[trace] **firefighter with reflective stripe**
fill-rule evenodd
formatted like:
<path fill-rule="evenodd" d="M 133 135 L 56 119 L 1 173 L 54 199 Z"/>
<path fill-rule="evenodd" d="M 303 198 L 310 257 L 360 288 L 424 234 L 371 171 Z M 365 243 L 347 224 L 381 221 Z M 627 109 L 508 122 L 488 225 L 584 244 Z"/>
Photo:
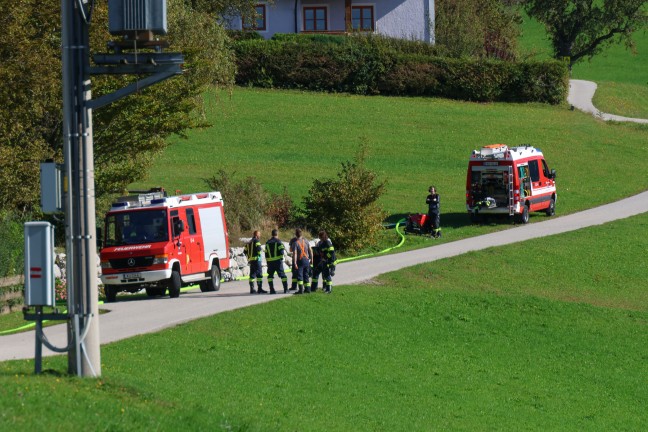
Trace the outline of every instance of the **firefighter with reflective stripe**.
<path fill-rule="evenodd" d="M 313 253 L 308 240 L 302 237 L 302 230 L 298 227 L 295 232 L 296 240 L 291 251 L 294 265 L 297 270 L 297 280 L 298 290 L 295 294 L 310 293 L 309 276 L 310 265 L 313 255 Z"/>
<path fill-rule="evenodd" d="M 265 254 L 267 265 L 267 279 L 271 295 L 272 294 L 276 294 L 273 281 L 275 272 L 280 277 L 283 286 L 284 293 L 288 293 L 287 278 L 283 268 L 283 260 L 285 252 L 285 248 L 284 245 L 278 237 L 278 229 L 272 229 L 272 237 L 266 242 L 265 249 Z"/>
<path fill-rule="evenodd" d="M 325 230 L 321 230 L 319 233 L 319 241 L 316 247 L 317 252 L 319 256 L 315 258 L 316 263 L 314 266 L 313 280 L 311 286 L 311 291 L 316 291 L 320 272 L 322 274 L 323 288 L 324 292 L 328 293 L 332 293 L 332 278 L 335 273 L 336 265 L 337 261 L 334 247 Z"/>
<path fill-rule="evenodd" d="M 268 293 L 262 289 L 262 255 L 263 249 L 260 242 L 260 231 L 255 230 L 252 238 L 246 246 L 245 252 L 248 258 L 250 269 L 249 282 L 251 294 L 257 293 Z M 255 282 L 257 285 L 257 291 L 255 291 Z"/>
<path fill-rule="evenodd" d="M 441 237 L 440 220 L 440 197 L 436 190 L 435 186 L 430 186 L 429 190 L 429 194 L 426 199 L 426 203 L 428 204 L 428 217 L 426 223 L 429 230 L 431 224 L 431 236 L 435 238 Z"/>

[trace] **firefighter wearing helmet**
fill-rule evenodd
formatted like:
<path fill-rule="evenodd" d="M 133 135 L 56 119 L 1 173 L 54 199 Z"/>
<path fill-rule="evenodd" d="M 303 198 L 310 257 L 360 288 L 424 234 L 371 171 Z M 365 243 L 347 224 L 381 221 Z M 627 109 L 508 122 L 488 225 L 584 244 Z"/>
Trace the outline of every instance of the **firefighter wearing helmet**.
<path fill-rule="evenodd" d="M 428 204 L 428 217 L 426 223 L 429 230 L 431 224 L 431 235 L 433 238 L 437 238 L 441 237 L 440 220 L 440 197 L 436 190 L 435 186 L 430 186 L 429 190 L 429 194 L 426 199 L 426 203 Z"/>

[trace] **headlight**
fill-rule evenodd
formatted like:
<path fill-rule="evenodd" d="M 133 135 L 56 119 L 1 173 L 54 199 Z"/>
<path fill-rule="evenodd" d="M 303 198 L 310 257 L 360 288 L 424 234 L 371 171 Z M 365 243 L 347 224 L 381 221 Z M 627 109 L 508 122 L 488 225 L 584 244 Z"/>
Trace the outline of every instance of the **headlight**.
<path fill-rule="evenodd" d="M 168 255 L 166 254 L 162 254 L 164 255 L 157 255 L 155 256 L 153 261 L 153 265 L 162 264 L 167 264 L 168 262 Z"/>
<path fill-rule="evenodd" d="M 111 269 L 112 267 L 110 263 L 110 261 L 101 261 L 101 268 L 104 269 Z"/>

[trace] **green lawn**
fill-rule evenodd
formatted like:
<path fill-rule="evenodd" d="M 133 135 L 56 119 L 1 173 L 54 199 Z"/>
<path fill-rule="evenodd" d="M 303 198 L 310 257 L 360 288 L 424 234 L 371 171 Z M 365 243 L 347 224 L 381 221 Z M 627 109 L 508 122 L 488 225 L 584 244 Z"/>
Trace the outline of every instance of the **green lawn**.
<path fill-rule="evenodd" d="M 83 428 L 114 430 L 342 431 L 357 430 L 394 431 L 433 430 L 644 430 L 648 422 L 648 385 L 648 296 L 644 285 L 648 274 L 644 240 L 648 235 L 648 214 L 557 236 L 472 253 L 384 275 L 365 285 L 335 287 L 333 295 L 318 294 L 284 299 L 199 320 L 167 330 L 115 343 L 102 347 L 103 376 L 100 380 L 66 377 L 54 372 L 34 377 L 32 361 L 0 362 L 0 427 L 5 430 L 65 430 Z M 46 358 L 44 368 L 56 371 L 66 370 L 66 357 Z"/>
<path fill-rule="evenodd" d="M 648 189 L 648 176 L 618 174 L 645 172 L 648 128 L 641 125 L 616 125 L 595 121 L 590 115 L 571 111 L 565 106 L 551 106 L 536 104 L 480 104 L 425 98 L 370 97 L 332 94 L 235 88 L 230 98 L 226 93 L 209 94 L 207 117 L 215 126 L 189 133 L 189 140 L 174 139 L 169 149 L 157 159 L 148 180 L 132 187 L 163 186 L 169 191 L 196 192 L 206 189 L 204 180 L 223 168 L 238 177 L 254 176 L 268 189 L 280 193 L 284 187 L 299 204 L 315 178 L 334 177 L 342 162 L 351 159 L 362 144 L 368 145 L 367 166 L 389 182 L 381 203 L 394 220 L 405 214 L 426 211 L 424 199 L 429 185 L 434 184 L 441 193 L 444 230 L 454 238 L 476 234 L 465 213 L 465 180 L 468 158 L 472 150 L 491 143 L 530 144 L 542 149 L 549 165 L 558 171 L 558 215 L 585 209 Z M 531 220 L 545 219 L 536 214 Z"/>
<path fill-rule="evenodd" d="M 594 81 L 599 85 L 594 98 L 594 104 L 599 110 L 609 113 L 631 117 L 648 118 L 648 30 L 635 32 L 633 37 L 636 43 L 636 52 L 632 52 L 623 45 L 613 45 L 594 57 L 590 61 L 586 59 L 576 64 L 573 69 L 573 78 Z M 524 15 L 523 32 L 520 42 L 521 51 L 536 58 L 548 58 L 552 56 L 551 47 L 543 26 L 536 21 L 530 19 Z"/>

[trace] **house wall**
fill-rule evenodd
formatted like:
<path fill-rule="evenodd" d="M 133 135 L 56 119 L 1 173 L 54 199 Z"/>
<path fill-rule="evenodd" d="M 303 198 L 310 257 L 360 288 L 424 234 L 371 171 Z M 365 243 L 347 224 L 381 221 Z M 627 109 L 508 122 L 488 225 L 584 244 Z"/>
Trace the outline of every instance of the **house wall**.
<path fill-rule="evenodd" d="M 375 6 L 376 33 L 396 38 L 427 41 L 433 43 L 434 0 L 382 0 Z"/>
<path fill-rule="evenodd" d="M 360 0 L 352 0 L 352 5 L 369 5 L 374 6 L 375 29 L 376 33 L 392 37 L 415 40 L 420 40 L 434 43 L 434 0 L 376 0 L 372 1 Z M 275 0 L 272 4 L 266 3 L 267 30 L 258 32 L 265 38 L 270 38 L 276 33 L 295 33 L 295 7 L 297 7 L 297 32 L 303 31 L 303 6 L 322 6 L 327 8 L 328 24 L 328 31 L 345 31 L 345 0 Z M 240 30 L 242 26 L 240 17 L 223 17 L 223 22 L 228 28 Z"/>

